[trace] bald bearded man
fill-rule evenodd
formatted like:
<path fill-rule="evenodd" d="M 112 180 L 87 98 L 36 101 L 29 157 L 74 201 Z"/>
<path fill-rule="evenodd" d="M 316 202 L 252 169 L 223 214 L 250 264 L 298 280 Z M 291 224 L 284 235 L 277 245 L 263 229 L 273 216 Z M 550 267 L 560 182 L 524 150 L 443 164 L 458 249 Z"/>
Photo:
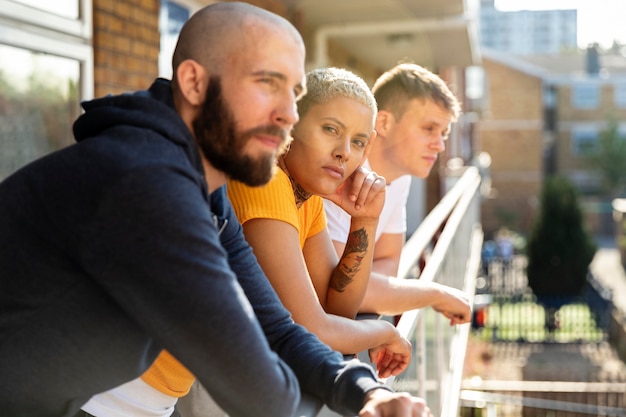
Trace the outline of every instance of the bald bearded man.
<path fill-rule="evenodd" d="M 35 161 L 0 183 L 0 370 L 0 402 L 4 416 L 72 416 L 92 396 L 139 377 L 165 348 L 195 375 L 230 416 L 291 416 L 296 406 L 301 390 L 321 399 L 333 409 L 345 414 L 394 412 L 428 412 L 422 399 L 390 392 L 379 384 L 371 368 L 356 362 L 347 362 L 298 325 L 280 303 L 246 243 L 223 187 L 228 176 L 255 186 L 268 181 L 297 118 L 296 101 L 305 91 L 303 39 L 288 21 L 245 3 L 218 3 L 198 11 L 183 28 L 173 60 L 173 81 L 158 79 L 148 90 L 96 99 L 82 104 L 86 112 L 73 124 L 76 144 Z"/>

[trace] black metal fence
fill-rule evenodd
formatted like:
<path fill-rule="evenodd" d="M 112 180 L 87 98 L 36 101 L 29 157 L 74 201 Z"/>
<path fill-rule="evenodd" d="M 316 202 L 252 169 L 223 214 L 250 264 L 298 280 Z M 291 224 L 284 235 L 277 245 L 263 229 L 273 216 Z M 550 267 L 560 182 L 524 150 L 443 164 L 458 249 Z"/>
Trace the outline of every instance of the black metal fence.
<path fill-rule="evenodd" d="M 608 340 L 611 315 L 613 309 L 611 293 L 601 286 L 592 274 L 588 274 L 584 290 L 579 297 L 536 298 L 528 285 L 526 271 L 526 256 L 517 255 L 508 260 L 496 258 L 488 265 L 483 265 L 483 275 L 478 279 L 472 325 L 474 337 L 490 345 L 490 358 L 497 361 L 500 367 L 495 379 L 469 378 L 464 381 L 461 393 L 462 416 L 543 417 L 626 416 L 626 370 L 615 354 Z"/>

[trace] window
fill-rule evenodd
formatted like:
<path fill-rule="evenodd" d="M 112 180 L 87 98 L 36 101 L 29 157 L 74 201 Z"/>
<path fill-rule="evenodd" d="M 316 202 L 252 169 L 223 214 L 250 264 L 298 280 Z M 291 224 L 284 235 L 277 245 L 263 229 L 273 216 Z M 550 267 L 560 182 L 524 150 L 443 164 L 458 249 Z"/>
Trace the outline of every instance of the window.
<path fill-rule="evenodd" d="M 0 146 L 1 150 L 0 178 L 3 178 L 27 163 L 43 155 L 73 143 L 72 127 L 73 121 L 79 116 L 79 105 L 78 86 L 80 75 L 80 66 L 79 61 L 0 44 L 0 56 L 5 58 L 0 65 L 0 132 Z"/>
<path fill-rule="evenodd" d="M 600 96 L 600 86 L 596 83 L 577 83 L 572 86 L 572 104 L 575 108 L 586 109 L 593 109 L 598 108 Z"/>
<path fill-rule="evenodd" d="M 479 66 L 470 66 L 465 69 L 466 85 L 465 93 L 468 99 L 475 100 L 481 99 L 483 97 L 485 89 L 485 75 L 484 68 Z"/>
<path fill-rule="evenodd" d="M 582 156 L 591 151 L 597 146 L 599 137 L 599 132 L 597 129 L 589 127 L 590 128 L 577 128 L 571 131 L 571 148 L 572 154 L 578 156 Z"/>
<path fill-rule="evenodd" d="M 80 15 L 79 10 L 91 10 L 90 0 L 50 0 L 46 2 L 30 0 L 0 0 L 0 62 L 0 155 L 0 181 L 22 166 L 48 153 L 73 143 L 72 124 L 80 112 L 79 101 L 93 97 L 93 55 L 91 47 L 91 14 Z"/>
<path fill-rule="evenodd" d="M 55 0 L 43 2 L 40 0 L 14 0 L 15 2 L 27 5 L 49 12 L 72 19 L 79 19 L 79 2 L 75 0 Z"/>
<path fill-rule="evenodd" d="M 620 108 L 626 108 L 626 82 L 616 82 L 614 85 L 614 101 L 616 106 Z"/>
<path fill-rule="evenodd" d="M 0 16 L 6 17 L 16 22 L 25 22 L 30 25 L 33 25 L 31 29 L 42 28 L 87 39 L 91 39 L 91 0 L 0 0 Z M 58 34 L 51 34 L 52 38 L 60 36 Z"/>
<path fill-rule="evenodd" d="M 171 60 L 181 28 L 191 15 L 201 7 L 199 4 L 192 0 L 161 0 L 160 20 L 161 46 L 159 56 L 159 74 L 163 77 L 170 79 L 172 75 Z"/>

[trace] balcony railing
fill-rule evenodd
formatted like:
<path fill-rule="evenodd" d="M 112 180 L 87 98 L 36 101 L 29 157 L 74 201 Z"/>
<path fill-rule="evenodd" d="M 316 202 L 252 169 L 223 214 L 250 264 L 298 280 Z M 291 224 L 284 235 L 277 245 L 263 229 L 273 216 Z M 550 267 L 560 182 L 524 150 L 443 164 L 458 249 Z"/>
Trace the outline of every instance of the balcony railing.
<path fill-rule="evenodd" d="M 440 202 L 427 216 L 405 244 L 402 254 L 398 277 L 404 279 L 418 279 L 436 282 L 464 290 L 472 302 L 474 296 L 475 280 L 479 270 L 483 236 L 480 224 L 480 176 L 476 167 L 466 167 L 458 171 L 460 175 L 448 177 L 448 190 Z M 412 361 L 408 369 L 400 376 L 386 379 L 385 383 L 397 391 L 406 391 L 425 398 L 434 415 L 445 417 L 457 416 L 459 412 L 459 401 L 465 354 L 470 325 L 466 324 L 452 327 L 444 317 L 430 309 L 420 309 L 407 312 L 398 317 L 380 317 L 395 322 L 400 333 L 412 342 L 414 351 Z M 297 416 L 310 417 L 329 417 L 338 415 L 324 408 L 320 411 L 315 402 L 306 397 Z M 367 355 L 360 355 L 361 360 L 367 360 Z"/>

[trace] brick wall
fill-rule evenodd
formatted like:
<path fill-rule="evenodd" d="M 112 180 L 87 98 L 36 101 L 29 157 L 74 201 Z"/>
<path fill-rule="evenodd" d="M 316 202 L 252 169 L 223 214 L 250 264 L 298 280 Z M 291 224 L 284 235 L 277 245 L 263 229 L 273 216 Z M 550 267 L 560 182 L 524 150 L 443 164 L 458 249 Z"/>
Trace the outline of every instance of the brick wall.
<path fill-rule="evenodd" d="M 572 153 L 572 148 L 571 129 L 574 124 L 582 124 L 587 123 L 600 126 L 600 131 L 604 130 L 607 126 L 607 120 L 612 117 L 619 121 L 626 119 L 626 109 L 617 107 L 615 103 L 614 92 L 614 84 L 610 82 L 606 82 L 601 85 L 600 92 L 600 100 L 597 107 L 593 109 L 583 109 L 577 108 L 572 105 L 572 85 L 563 85 L 558 87 L 558 107 L 559 111 L 558 115 L 559 131 L 558 135 L 557 162 L 559 171 L 563 173 L 573 170 L 581 170 L 588 169 L 588 166 L 580 156 Z"/>
<path fill-rule="evenodd" d="M 612 117 L 619 121 L 626 119 L 626 109 L 615 105 L 615 81 L 609 78 L 605 80 L 593 80 L 600 84 L 600 94 L 598 107 L 590 109 L 576 108 L 572 103 L 573 83 L 581 81 L 574 79 L 570 82 L 557 85 L 558 109 L 557 122 L 558 130 L 556 138 L 556 165 L 559 173 L 568 176 L 581 186 L 581 191 L 588 192 L 599 192 L 593 181 L 594 176 L 589 165 L 581 155 L 575 152 L 572 137 L 572 131 L 577 126 L 592 126 L 597 128 L 599 134 L 608 127 L 608 119 Z M 582 195 L 583 211 L 585 218 L 585 226 L 594 234 L 612 234 L 612 212 L 606 208 L 612 197 L 608 195 L 592 195 Z"/>
<path fill-rule="evenodd" d="M 160 45 L 159 22 L 160 0 L 93 0 L 93 39 L 94 61 L 94 93 L 96 97 L 147 88 L 158 75 L 158 61 Z M 297 28 L 299 24 L 299 17 L 278 0 L 253 0 L 248 2 L 288 18 Z"/>
<path fill-rule="evenodd" d="M 598 105 L 595 109 L 585 109 L 575 108 L 572 104 L 572 85 L 563 85 L 558 88 L 558 97 L 559 119 L 567 121 L 600 121 L 605 120 L 609 114 L 622 118 L 626 117 L 626 109 L 620 109 L 615 104 L 614 91 L 614 87 L 613 83 L 607 82 L 601 84 L 600 91 L 600 99 Z"/>
<path fill-rule="evenodd" d="M 542 83 L 539 78 L 485 58 L 483 63 L 487 77 L 489 106 L 478 126 L 481 149 L 489 153 L 493 159 L 490 169 L 494 198 L 485 201 L 482 207 L 481 218 L 482 226 L 488 238 L 500 227 L 505 226 L 526 234 L 532 225 L 536 210 L 536 202 L 541 189 L 543 144 L 543 120 Z"/>
<path fill-rule="evenodd" d="M 160 42 L 159 27 L 159 12 L 160 4 L 159 0 L 93 0 L 93 38 L 94 60 L 94 93 L 96 97 L 147 88 L 158 74 L 158 58 Z"/>

